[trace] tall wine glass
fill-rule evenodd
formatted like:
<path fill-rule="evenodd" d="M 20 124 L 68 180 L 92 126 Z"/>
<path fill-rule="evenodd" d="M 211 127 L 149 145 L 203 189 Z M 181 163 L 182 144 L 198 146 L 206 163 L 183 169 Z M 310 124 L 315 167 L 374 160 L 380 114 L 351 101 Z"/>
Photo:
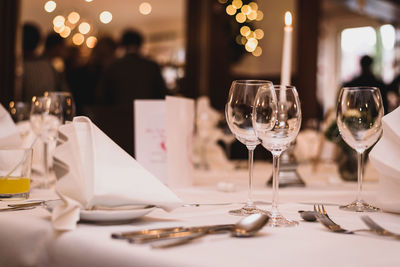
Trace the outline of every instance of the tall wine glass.
<path fill-rule="evenodd" d="M 48 155 L 49 151 L 49 143 L 54 141 L 56 139 L 58 132 L 58 127 L 62 124 L 63 116 L 61 104 L 58 98 L 54 97 L 46 96 L 39 97 L 33 97 L 31 107 L 30 120 L 33 132 L 41 139 L 44 145 L 44 152 L 43 161 L 45 178 L 42 184 L 38 187 L 47 188 L 50 186 L 49 159 Z"/>
<path fill-rule="evenodd" d="M 293 226 L 298 224 L 298 222 L 289 220 L 282 216 L 278 209 L 279 172 L 279 159 L 282 152 L 289 148 L 290 144 L 296 137 L 300 129 L 302 117 L 299 97 L 296 88 L 293 86 L 274 85 L 277 101 L 277 105 L 270 99 L 271 97 L 268 91 L 261 89 L 259 90 L 255 99 L 253 114 L 253 126 L 258 138 L 261 142 L 262 146 L 271 152 L 273 156 L 273 176 L 272 185 L 273 191 L 271 215 L 268 225 L 273 227 L 280 226 Z M 274 109 L 277 111 L 276 119 L 272 116 L 267 115 Z M 274 127 L 270 130 L 271 122 Z"/>
<path fill-rule="evenodd" d="M 252 189 L 253 167 L 253 158 L 254 150 L 260 142 L 256 136 L 252 124 L 252 116 L 254 100 L 258 90 L 263 88 L 273 94 L 272 83 L 268 81 L 258 80 L 238 80 L 232 82 L 227 103 L 225 107 L 225 113 L 228 126 L 237 139 L 247 147 L 249 154 L 248 163 L 249 161 L 249 182 L 247 203 L 240 209 L 228 211 L 230 214 L 242 216 L 250 214 L 264 212 L 264 211 L 257 209 L 252 199 Z M 270 116 L 274 116 L 273 111 Z"/>
<path fill-rule="evenodd" d="M 382 102 L 382 98 L 379 89 L 374 87 L 346 87 L 341 89 L 338 100 L 337 113 L 337 124 L 341 135 L 345 142 L 351 147 L 356 150 L 358 158 L 358 193 L 355 201 L 345 206 L 340 206 L 341 209 L 360 212 L 365 211 L 377 211 L 380 209 L 367 203 L 361 199 L 363 175 L 363 152 L 370 147 L 380 138 L 382 131 L 382 125 L 381 120 L 384 114 L 384 110 Z"/>

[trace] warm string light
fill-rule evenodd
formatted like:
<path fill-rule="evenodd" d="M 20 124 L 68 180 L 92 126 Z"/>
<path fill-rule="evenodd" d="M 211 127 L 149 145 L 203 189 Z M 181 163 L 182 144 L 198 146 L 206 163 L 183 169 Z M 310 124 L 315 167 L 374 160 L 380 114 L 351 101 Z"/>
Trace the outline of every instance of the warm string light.
<path fill-rule="evenodd" d="M 259 45 L 259 41 L 264 37 L 264 33 L 262 29 L 258 29 L 252 30 L 250 25 L 244 23 L 250 23 L 253 21 L 261 21 L 264 15 L 262 11 L 258 9 L 258 4 L 255 2 L 251 2 L 245 5 L 242 0 L 234 0 L 230 1 L 226 0 L 217 0 L 221 4 L 227 4 L 225 11 L 230 16 L 234 16 L 237 23 L 241 24 L 245 24 L 240 29 L 240 34 L 236 36 L 236 41 L 239 45 L 243 45 L 246 51 L 257 57 L 262 54 L 262 50 Z"/>
<path fill-rule="evenodd" d="M 61 37 L 66 38 L 71 37 L 72 44 L 79 46 L 85 43 L 88 48 L 94 48 L 96 45 L 98 40 L 97 40 L 96 36 L 90 36 L 86 38 L 85 35 L 95 31 L 93 28 L 94 23 L 92 24 L 85 21 L 85 18 L 82 19 L 81 15 L 77 11 L 71 11 L 68 15 L 62 16 L 64 15 L 57 14 L 53 19 L 52 23 L 54 32 L 58 33 Z M 110 23 L 113 18 L 111 11 L 104 11 L 99 14 L 99 19 L 101 23 L 106 24 Z M 57 5 L 55 1 L 49 0 L 44 5 L 44 10 L 49 13 L 53 12 L 56 9 Z M 143 2 L 142 5 L 143 12 L 140 12 L 145 15 L 150 14 L 152 8 L 150 4 L 146 2 Z M 84 0 L 87 2 L 91 2 L 94 0 Z"/>

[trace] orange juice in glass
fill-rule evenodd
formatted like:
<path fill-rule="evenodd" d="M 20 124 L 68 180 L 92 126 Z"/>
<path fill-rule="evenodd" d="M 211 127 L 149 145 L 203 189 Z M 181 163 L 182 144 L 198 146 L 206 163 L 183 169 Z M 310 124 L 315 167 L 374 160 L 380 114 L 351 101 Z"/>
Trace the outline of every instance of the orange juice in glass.
<path fill-rule="evenodd" d="M 32 160 L 32 149 L 0 149 L 0 199 L 4 200 L 8 199 L 12 200 L 21 199 L 26 199 L 29 197 L 30 187 L 31 170 Z"/>

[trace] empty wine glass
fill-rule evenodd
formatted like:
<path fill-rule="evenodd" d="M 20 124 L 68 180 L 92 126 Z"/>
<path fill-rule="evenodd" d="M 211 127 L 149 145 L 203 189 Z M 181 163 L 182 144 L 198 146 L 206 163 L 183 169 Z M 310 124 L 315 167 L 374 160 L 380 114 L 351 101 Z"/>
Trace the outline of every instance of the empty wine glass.
<path fill-rule="evenodd" d="M 273 156 L 273 176 L 272 185 L 273 191 L 271 215 L 268 225 L 273 227 L 280 226 L 293 226 L 298 224 L 298 222 L 289 220 L 282 216 L 278 209 L 279 172 L 279 160 L 281 153 L 287 149 L 294 140 L 299 132 L 302 120 L 300 102 L 296 88 L 293 86 L 274 85 L 277 103 L 271 98 L 271 94 L 267 91 L 263 89 L 259 90 L 255 99 L 253 114 L 253 126 L 257 136 L 261 142 L 262 146 L 271 152 Z M 271 115 L 271 110 L 276 110 L 276 117 Z M 273 129 L 270 129 L 272 123 Z"/>
<path fill-rule="evenodd" d="M 252 188 L 253 166 L 253 158 L 254 150 L 260 142 L 256 136 L 252 124 L 252 116 L 254 100 L 258 90 L 263 88 L 273 94 L 272 83 L 268 81 L 256 80 L 239 80 L 237 81 L 233 81 L 231 86 L 227 103 L 225 107 L 225 113 L 227 122 L 230 129 L 237 139 L 247 147 L 249 154 L 248 163 L 249 161 L 249 178 L 248 199 L 246 205 L 240 209 L 228 211 L 230 214 L 242 216 L 255 213 L 266 212 L 256 208 L 252 199 Z"/>
<path fill-rule="evenodd" d="M 47 189 L 50 185 L 49 160 L 48 154 L 49 152 L 49 143 L 54 141 L 57 137 L 58 131 L 58 127 L 62 124 L 63 116 L 61 104 L 58 98 L 54 97 L 46 96 L 40 97 L 33 97 L 31 107 L 30 120 L 33 132 L 41 139 L 44 145 L 44 155 L 43 159 L 44 171 L 45 178 L 43 183 L 38 186 Z"/>
<path fill-rule="evenodd" d="M 75 114 L 76 109 L 72 94 L 70 92 L 62 91 L 54 91 L 50 92 L 45 92 L 44 96 L 56 97 L 60 103 L 60 104 L 62 108 L 63 115 L 63 119 L 62 123 L 65 123 L 65 121 L 72 121 Z"/>
<path fill-rule="evenodd" d="M 348 205 L 340 206 L 341 209 L 360 212 L 365 211 L 377 211 L 380 209 L 367 203 L 361 199 L 363 175 L 363 152 L 370 147 L 380 138 L 382 131 L 382 125 L 381 120 L 384 114 L 382 99 L 379 89 L 374 87 L 346 87 L 341 89 L 338 100 L 337 113 L 337 124 L 341 135 L 345 142 L 351 147 L 356 150 L 358 158 L 358 191 L 356 200 Z"/>

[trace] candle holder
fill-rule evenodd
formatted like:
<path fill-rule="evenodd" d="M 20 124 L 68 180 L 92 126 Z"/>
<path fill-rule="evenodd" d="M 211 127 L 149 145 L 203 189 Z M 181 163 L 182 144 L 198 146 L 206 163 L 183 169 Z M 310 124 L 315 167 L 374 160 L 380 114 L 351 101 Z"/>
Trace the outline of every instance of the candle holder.
<path fill-rule="evenodd" d="M 300 187 L 304 187 L 305 184 L 297 170 L 298 163 L 294 153 L 295 142 L 292 142 L 290 147 L 282 153 L 280 161 L 279 176 L 279 187 L 289 187 L 293 186 Z M 265 185 L 272 186 L 272 173 L 270 178 Z"/>

